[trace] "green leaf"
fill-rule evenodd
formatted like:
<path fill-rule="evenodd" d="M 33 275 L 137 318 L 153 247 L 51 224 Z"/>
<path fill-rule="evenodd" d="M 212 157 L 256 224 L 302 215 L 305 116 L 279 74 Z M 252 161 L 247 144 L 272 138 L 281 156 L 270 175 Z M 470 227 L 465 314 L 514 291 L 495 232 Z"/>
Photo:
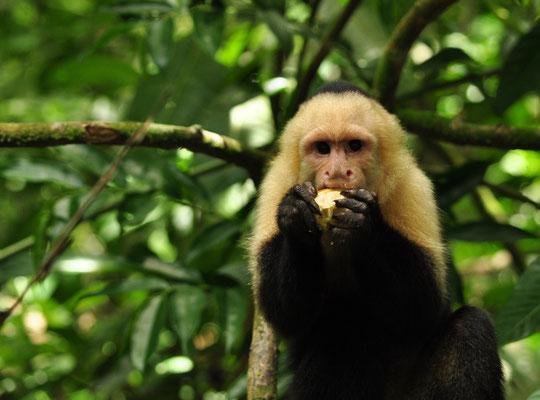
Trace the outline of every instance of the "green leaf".
<path fill-rule="evenodd" d="M 34 273 L 35 271 L 33 267 L 33 259 L 30 251 L 24 251 L 6 258 L 0 261 L 0 283 L 3 284 L 10 279 L 15 277 L 22 276 L 28 276 Z"/>
<path fill-rule="evenodd" d="M 500 82 L 494 102 L 496 109 L 501 113 L 517 100 L 525 94 L 531 92 L 540 93 L 540 60 L 540 21 L 538 21 L 529 32 L 523 35 L 512 49 L 504 63 L 500 76 Z"/>
<path fill-rule="evenodd" d="M 150 23 L 148 27 L 148 42 L 150 54 L 156 65 L 161 69 L 163 69 L 167 66 L 173 43 L 173 31 L 174 27 L 172 18 L 163 18 Z"/>
<path fill-rule="evenodd" d="M 265 22 L 276 37 L 280 45 L 285 52 L 289 53 L 292 51 L 294 43 L 293 42 L 293 36 L 290 27 L 289 21 L 285 18 L 278 12 L 274 10 L 269 10 L 260 12 L 259 17 L 261 20 Z"/>
<path fill-rule="evenodd" d="M 171 306 L 172 322 L 175 330 L 182 344 L 183 353 L 186 354 L 189 350 L 189 343 L 199 327 L 201 319 L 201 315 L 206 305 L 207 300 L 205 291 L 199 287 L 187 285 L 179 285 L 171 296 Z"/>
<path fill-rule="evenodd" d="M 127 195 L 119 208 L 118 221 L 124 227 L 138 227 L 144 223 L 150 213 L 159 205 L 159 201 L 154 197 L 146 193 L 144 194 L 131 194 Z"/>
<path fill-rule="evenodd" d="M 186 282 L 193 283 L 201 283 L 201 277 L 200 273 L 196 270 L 189 268 L 187 268 L 175 263 L 166 263 L 159 260 L 155 258 L 149 258 L 143 263 L 142 268 L 146 271 L 155 273 L 173 280 Z"/>
<path fill-rule="evenodd" d="M 453 169 L 447 173 L 436 178 L 435 182 L 437 195 L 437 201 L 440 208 L 447 209 L 458 200 L 465 195 L 470 192 L 483 182 L 483 178 L 490 163 L 486 162 L 472 162 Z"/>
<path fill-rule="evenodd" d="M 499 342 L 502 345 L 525 338 L 540 331 L 540 263 L 536 262 L 527 268 L 521 277 L 508 302 L 500 312 L 495 321 L 495 326 L 497 331 Z"/>
<path fill-rule="evenodd" d="M 192 262 L 197 258 L 205 254 L 206 251 L 222 243 L 233 236 L 239 233 L 241 229 L 241 224 L 235 221 L 227 221 L 227 220 L 218 223 L 205 230 L 195 241 L 191 248 L 191 249 L 186 258 L 188 264 Z"/>
<path fill-rule="evenodd" d="M 49 241 L 48 229 L 52 218 L 52 201 L 47 201 L 43 208 L 39 212 L 33 234 L 34 238 L 34 244 L 32 250 L 34 265 L 36 269 L 40 266 L 46 252 Z"/>
<path fill-rule="evenodd" d="M 158 337 L 164 323 L 166 298 L 163 294 L 153 298 L 147 303 L 135 322 L 131 338 L 131 359 L 134 366 L 140 371 L 144 371 L 148 360 L 155 350 L 158 342 Z"/>
<path fill-rule="evenodd" d="M 527 400 L 540 400 L 540 389 L 538 389 L 528 397 Z"/>
<path fill-rule="evenodd" d="M 225 343 L 225 349 L 227 353 L 230 353 L 236 341 L 242 335 L 246 314 L 247 316 L 248 300 L 249 296 L 244 288 L 240 287 L 235 288 L 220 290 L 217 292 L 219 302 L 221 322 Z"/>
<path fill-rule="evenodd" d="M 519 228 L 509 225 L 501 224 L 493 222 L 474 222 L 464 224 L 451 228 L 447 232 L 448 239 L 476 242 L 490 241 L 513 242 L 523 239 L 537 238 L 536 236 Z"/>
<path fill-rule="evenodd" d="M 114 158 L 109 152 L 103 148 L 99 148 L 90 146 L 72 145 L 67 145 L 56 148 L 56 151 L 62 155 L 62 159 L 69 165 L 79 171 L 90 173 L 96 177 L 100 177 L 107 169 L 112 162 Z M 113 177 L 112 182 L 120 186 L 125 186 L 126 184 L 125 175 L 123 169 L 118 169 Z"/>
<path fill-rule="evenodd" d="M 3 177 L 11 179 L 19 179 L 31 182 L 55 182 L 66 186 L 77 187 L 83 186 L 83 180 L 76 172 L 62 165 L 44 160 L 17 159 L 3 169 L 0 173 Z"/>
<path fill-rule="evenodd" d="M 165 280 L 151 277 L 141 279 L 128 280 L 117 282 L 109 283 L 105 288 L 82 295 L 79 300 L 90 297 L 105 295 L 109 295 L 121 293 L 125 293 L 135 291 L 144 291 L 148 292 L 165 289 L 170 286 Z"/>

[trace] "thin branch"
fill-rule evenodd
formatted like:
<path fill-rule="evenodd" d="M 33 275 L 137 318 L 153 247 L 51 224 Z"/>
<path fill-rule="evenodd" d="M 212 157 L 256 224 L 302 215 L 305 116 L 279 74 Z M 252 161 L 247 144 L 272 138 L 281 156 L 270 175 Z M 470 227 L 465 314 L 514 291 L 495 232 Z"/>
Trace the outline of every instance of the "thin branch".
<path fill-rule="evenodd" d="M 490 189 L 494 192 L 497 192 L 499 195 L 510 198 L 520 201 L 524 203 L 528 203 L 534 206 L 535 208 L 540 209 L 540 203 L 539 203 L 517 191 L 503 186 L 493 184 L 483 180 L 482 184 Z"/>
<path fill-rule="evenodd" d="M 464 76 L 458 79 L 451 80 L 440 82 L 435 82 L 428 85 L 401 95 L 395 100 L 399 102 L 407 100 L 421 96 L 427 93 L 442 89 L 448 88 L 460 85 L 464 83 L 474 82 L 497 74 L 501 71 L 497 68 L 481 73 L 471 73 Z"/>
<path fill-rule="evenodd" d="M 407 130 L 413 133 L 436 140 L 440 140 L 462 145 L 483 146 L 504 149 L 513 149 L 540 150 L 540 129 L 517 127 L 513 127 L 498 125 L 483 125 L 464 122 L 456 119 L 452 120 L 447 118 L 441 117 L 432 112 L 409 110 L 403 110 L 396 113 Z"/>
<path fill-rule="evenodd" d="M 342 10 L 338 17 L 328 32 L 324 36 L 321 41 L 319 48 L 299 82 L 295 90 L 292 95 L 286 115 L 286 118 L 290 118 L 294 113 L 298 107 L 307 97 L 310 86 L 316 75 L 318 68 L 330 51 L 333 45 L 338 38 L 357 7 L 361 4 L 362 0 L 350 0 Z"/>
<path fill-rule="evenodd" d="M 297 68 L 297 82 L 299 82 L 301 78 L 301 74 L 303 69 L 302 67 L 305 55 L 306 54 L 309 40 L 309 36 L 305 36 L 301 51 L 300 52 L 298 57 Z M 313 27 L 320 4 L 322 0 L 314 0 L 311 5 L 312 10 L 309 18 L 306 25 L 309 27 Z"/>
<path fill-rule="evenodd" d="M 79 223 L 90 206 L 115 175 L 114 174 L 127 155 L 132 146 L 136 145 L 142 142 L 157 111 L 161 108 L 169 94 L 168 90 L 161 98 L 158 104 L 144 123 L 128 138 L 107 170 L 100 178 L 93 187 L 90 193 L 75 213 L 70 219 L 48 253 L 45 256 L 39 267 L 25 288 L 10 308 L 4 311 L 0 312 L 0 328 L 13 312 L 22 302 L 24 298 L 32 286 L 36 283 L 44 280 L 49 274 L 54 262 L 64 251 L 69 246 L 71 242 L 70 236 L 73 230 Z"/>
<path fill-rule="evenodd" d="M 0 147 L 44 147 L 71 144 L 117 145 L 125 144 L 143 124 L 139 122 L 117 122 L 113 123 L 93 122 L 67 122 L 63 123 L 0 123 Z M 246 148 L 234 139 L 205 130 L 197 125 L 186 127 L 153 123 L 148 125 L 148 131 L 143 141 L 137 145 L 167 149 L 183 147 L 193 151 L 213 156 L 247 169 L 255 183 L 260 183 L 263 167 L 266 157 L 264 153 L 256 150 Z"/>
<path fill-rule="evenodd" d="M 411 47 L 425 27 L 436 18 L 457 0 L 418 0 L 411 9 L 401 20 L 393 32 L 379 63 L 377 69 L 374 82 L 374 94 L 386 108 L 392 109 L 394 98 L 399 82 L 402 70 Z"/>

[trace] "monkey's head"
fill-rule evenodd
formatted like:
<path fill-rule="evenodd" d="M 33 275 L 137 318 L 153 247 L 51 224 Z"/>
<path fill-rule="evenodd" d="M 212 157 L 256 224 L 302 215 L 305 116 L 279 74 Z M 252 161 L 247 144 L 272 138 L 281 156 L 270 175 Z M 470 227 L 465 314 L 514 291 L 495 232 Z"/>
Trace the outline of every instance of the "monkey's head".
<path fill-rule="evenodd" d="M 395 118 L 391 115 L 375 100 L 354 85 L 338 82 L 323 86 L 309 99 L 303 103 L 298 112 L 288 124 L 282 138 L 282 151 L 296 150 L 300 168 L 299 182 L 313 182 L 317 190 L 328 188 L 343 188 L 347 189 L 364 188 L 378 192 L 385 172 L 381 166 L 387 166 L 386 160 L 391 160 L 387 153 L 396 149 L 401 149 L 404 138 L 403 132 Z"/>

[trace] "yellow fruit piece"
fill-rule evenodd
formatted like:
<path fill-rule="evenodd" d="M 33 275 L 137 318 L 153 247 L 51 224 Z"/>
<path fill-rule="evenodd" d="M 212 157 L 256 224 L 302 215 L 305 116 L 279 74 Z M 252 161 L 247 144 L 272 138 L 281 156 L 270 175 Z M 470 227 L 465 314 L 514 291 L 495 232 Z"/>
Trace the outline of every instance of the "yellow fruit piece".
<path fill-rule="evenodd" d="M 337 207 L 334 201 L 345 197 L 340 194 L 340 192 L 345 189 L 323 189 L 318 191 L 317 195 L 315 198 L 316 203 L 318 204 L 321 211 L 322 215 L 315 214 L 315 218 L 318 225 L 322 230 L 326 230 L 330 224 L 332 220 L 332 216 L 337 213 L 345 211 L 345 209 Z"/>

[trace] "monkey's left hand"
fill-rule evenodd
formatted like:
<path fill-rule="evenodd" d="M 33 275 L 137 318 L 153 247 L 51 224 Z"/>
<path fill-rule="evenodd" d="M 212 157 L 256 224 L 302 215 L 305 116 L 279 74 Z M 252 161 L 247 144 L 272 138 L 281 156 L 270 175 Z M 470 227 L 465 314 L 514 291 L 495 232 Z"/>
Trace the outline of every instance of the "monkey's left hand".
<path fill-rule="evenodd" d="M 375 227 L 382 221 L 382 217 L 378 202 L 378 199 L 376 194 L 365 189 L 356 189 L 352 190 L 345 190 L 340 193 L 346 198 L 335 200 L 336 206 L 348 209 L 352 212 L 345 212 L 333 215 L 333 221 L 335 221 L 338 229 L 343 229 L 356 231 L 360 231 L 364 233 L 372 232 Z"/>

